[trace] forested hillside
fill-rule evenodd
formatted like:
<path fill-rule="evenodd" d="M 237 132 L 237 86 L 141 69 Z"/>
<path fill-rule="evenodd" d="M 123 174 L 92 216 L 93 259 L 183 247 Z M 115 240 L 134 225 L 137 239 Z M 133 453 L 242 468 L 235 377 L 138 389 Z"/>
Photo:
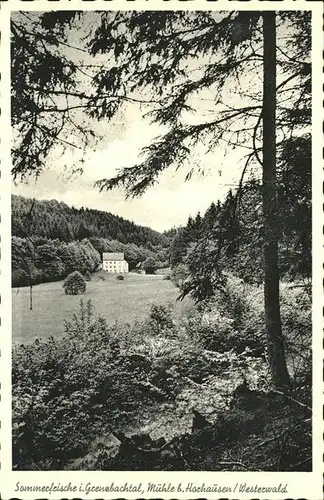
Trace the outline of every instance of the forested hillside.
<path fill-rule="evenodd" d="M 30 231 L 32 235 L 69 242 L 86 238 L 97 237 L 119 241 L 123 243 L 131 243 L 151 249 L 157 246 L 166 247 L 168 243 L 167 237 L 147 227 L 139 226 L 132 222 L 111 213 L 87 208 L 76 209 L 56 200 L 35 201 L 19 196 L 13 195 L 12 200 L 12 234 L 16 236 L 25 237 L 26 223 L 26 216 L 30 221 Z"/>
<path fill-rule="evenodd" d="M 12 280 L 13 286 L 22 286 L 49 281 L 60 280 L 71 272 L 76 270 L 84 274 L 97 270 L 101 261 L 103 252 L 123 252 L 131 270 L 141 262 L 142 267 L 150 272 L 168 265 L 169 237 L 146 227 L 138 226 L 134 223 L 112 214 L 96 210 L 72 208 L 55 200 L 47 201 L 35 201 L 18 196 L 12 196 Z"/>
<path fill-rule="evenodd" d="M 176 231 L 171 244 L 170 259 L 173 280 L 180 286 L 184 294 L 191 293 L 198 301 L 213 295 L 222 280 L 222 271 L 232 272 L 246 282 L 258 284 L 262 283 L 264 266 L 263 257 L 264 238 L 262 212 L 262 184 L 256 180 L 251 180 L 235 192 L 229 191 L 224 202 L 212 203 L 203 216 L 198 213 L 195 218 L 189 217 L 186 225 Z M 278 235 L 279 267 L 281 278 L 287 281 L 301 280 L 307 283 L 311 276 L 312 257 L 311 252 L 311 175 L 310 151 L 311 145 L 309 136 L 303 136 L 287 145 L 285 169 L 278 168 L 279 223 L 277 229 Z"/>

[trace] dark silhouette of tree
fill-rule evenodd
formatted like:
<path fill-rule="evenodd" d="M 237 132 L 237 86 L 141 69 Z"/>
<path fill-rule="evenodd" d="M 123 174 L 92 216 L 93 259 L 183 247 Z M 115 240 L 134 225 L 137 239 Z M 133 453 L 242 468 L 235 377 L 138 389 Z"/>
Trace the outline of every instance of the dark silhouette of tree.
<path fill-rule="evenodd" d="M 286 362 L 280 312 L 278 249 L 278 220 L 277 197 L 276 166 L 276 16 L 274 12 L 263 12 L 263 21 L 264 61 L 263 84 L 263 107 L 262 111 L 263 121 L 263 204 L 264 248 L 264 288 L 267 341 L 267 349 L 273 382 L 277 386 L 289 387 L 289 377 Z"/>
<path fill-rule="evenodd" d="M 203 221 L 204 230 L 205 232 L 209 232 L 213 227 L 216 221 L 217 217 L 220 207 L 220 205 L 216 206 L 214 202 L 212 202 L 210 206 L 208 208 L 204 216 Z"/>
<path fill-rule="evenodd" d="M 171 242 L 170 247 L 170 265 L 172 268 L 183 262 L 187 252 L 189 241 L 188 232 L 186 227 L 184 228 L 180 228 L 175 234 Z"/>

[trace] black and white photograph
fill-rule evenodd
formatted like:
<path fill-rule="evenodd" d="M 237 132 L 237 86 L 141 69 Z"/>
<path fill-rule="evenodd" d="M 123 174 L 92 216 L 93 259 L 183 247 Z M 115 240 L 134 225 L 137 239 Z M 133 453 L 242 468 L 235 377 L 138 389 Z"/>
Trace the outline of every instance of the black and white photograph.
<path fill-rule="evenodd" d="M 311 473 L 315 471 L 313 402 L 314 356 L 312 197 L 314 182 L 314 153 L 312 119 L 312 23 L 317 13 L 309 9 L 269 10 L 254 1 L 251 9 L 230 6 L 225 10 L 176 8 L 155 10 L 149 1 L 146 8 L 96 6 L 65 11 L 60 2 L 39 10 L 27 7 L 10 12 L 11 206 L 11 471 L 51 472 L 107 471 L 111 486 L 115 471 L 188 472 L 176 491 L 162 479 L 140 489 L 108 490 L 117 497 L 122 490 L 149 499 L 169 493 L 184 498 L 243 497 L 288 498 L 288 481 L 272 482 L 269 490 L 251 490 L 241 474 L 236 492 L 217 480 L 215 473 Z M 210 484 L 191 482 L 191 472 L 213 473 Z M 95 491 L 86 478 L 75 496 L 91 498 Z M 19 499 L 32 490 L 15 481 Z"/>

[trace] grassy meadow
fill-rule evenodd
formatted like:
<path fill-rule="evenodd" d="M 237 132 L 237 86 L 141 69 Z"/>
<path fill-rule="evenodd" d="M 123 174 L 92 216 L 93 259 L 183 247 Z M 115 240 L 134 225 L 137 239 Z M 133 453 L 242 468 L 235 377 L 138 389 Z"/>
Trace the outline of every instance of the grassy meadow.
<path fill-rule="evenodd" d="M 137 320 L 142 320 L 148 313 L 152 304 L 162 305 L 175 304 L 174 314 L 176 315 L 182 310 L 188 306 L 189 300 L 182 302 L 175 302 L 179 292 L 172 282 L 164 279 L 162 275 L 147 275 L 127 274 L 124 281 L 116 280 L 116 275 L 109 275 L 105 273 L 105 281 L 99 280 L 101 273 L 97 273 L 91 282 L 87 282 L 87 288 L 85 294 L 74 296 L 65 295 L 61 281 L 40 284 L 33 287 L 33 310 L 29 309 L 29 287 L 13 288 L 12 293 L 12 324 L 13 341 L 26 344 L 32 342 L 36 337 L 41 338 L 51 335 L 55 336 L 61 336 L 64 330 L 62 321 L 69 318 L 78 309 L 80 297 L 86 301 L 91 299 L 95 312 L 105 317 L 109 324 L 115 322 L 132 324 Z"/>

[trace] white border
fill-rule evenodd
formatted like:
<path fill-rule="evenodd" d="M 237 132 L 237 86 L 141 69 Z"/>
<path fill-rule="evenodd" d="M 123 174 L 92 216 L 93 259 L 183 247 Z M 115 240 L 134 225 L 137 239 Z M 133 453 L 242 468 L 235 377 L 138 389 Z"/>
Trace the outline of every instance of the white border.
<path fill-rule="evenodd" d="M 322 409 L 324 402 L 322 388 L 322 372 L 323 290 L 322 251 L 324 243 L 323 231 L 322 190 L 323 183 L 322 150 L 324 144 L 322 132 L 323 112 L 318 111 L 323 100 L 322 87 L 323 80 L 322 65 L 322 2 L 298 1 L 289 0 L 268 2 L 253 0 L 247 2 L 194 0 L 188 1 L 138 0 L 134 1 L 120 0 L 105 1 L 101 0 L 84 1 L 80 0 L 58 1 L 36 0 L 32 1 L 10 0 L 1 3 L 0 26 L 2 39 L 0 48 L 1 78 L 0 84 L 1 102 L 0 130 L 1 148 L 0 210 L 1 220 L 1 303 L 0 307 L 1 329 L 1 427 L 0 436 L 1 450 L 0 493 L 3 500 L 15 497 L 26 499 L 43 498 L 138 498 L 144 495 L 136 493 L 93 493 L 86 495 L 78 490 L 73 493 L 48 494 L 44 493 L 18 493 L 15 489 L 16 482 L 39 485 L 50 485 L 52 481 L 80 485 L 88 482 L 102 486 L 112 484 L 137 483 L 142 482 L 144 490 L 147 482 L 164 483 L 204 483 L 211 486 L 215 483 L 234 487 L 236 483 L 243 483 L 269 485 L 288 484 L 286 495 L 267 494 L 266 499 L 301 498 L 320 500 L 323 496 L 322 465 L 323 441 Z M 258 472 L 144 472 L 87 472 L 83 471 L 43 472 L 17 472 L 11 470 L 11 318 L 10 243 L 11 225 L 10 196 L 11 192 L 10 125 L 10 111 L 9 94 L 10 90 L 9 27 L 10 11 L 21 10 L 30 11 L 69 10 L 249 10 L 311 10 L 313 14 L 312 46 L 313 70 L 313 175 L 312 179 L 313 195 L 313 373 L 313 472 L 304 473 Z M 197 493 L 182 493 L 176 490 L 172 493 L 145 493 L 144 498 L 222 498 L 248 499 L 265 497 L 253 493 L 241 494 L 236 491 L 233 495 Z"/>

